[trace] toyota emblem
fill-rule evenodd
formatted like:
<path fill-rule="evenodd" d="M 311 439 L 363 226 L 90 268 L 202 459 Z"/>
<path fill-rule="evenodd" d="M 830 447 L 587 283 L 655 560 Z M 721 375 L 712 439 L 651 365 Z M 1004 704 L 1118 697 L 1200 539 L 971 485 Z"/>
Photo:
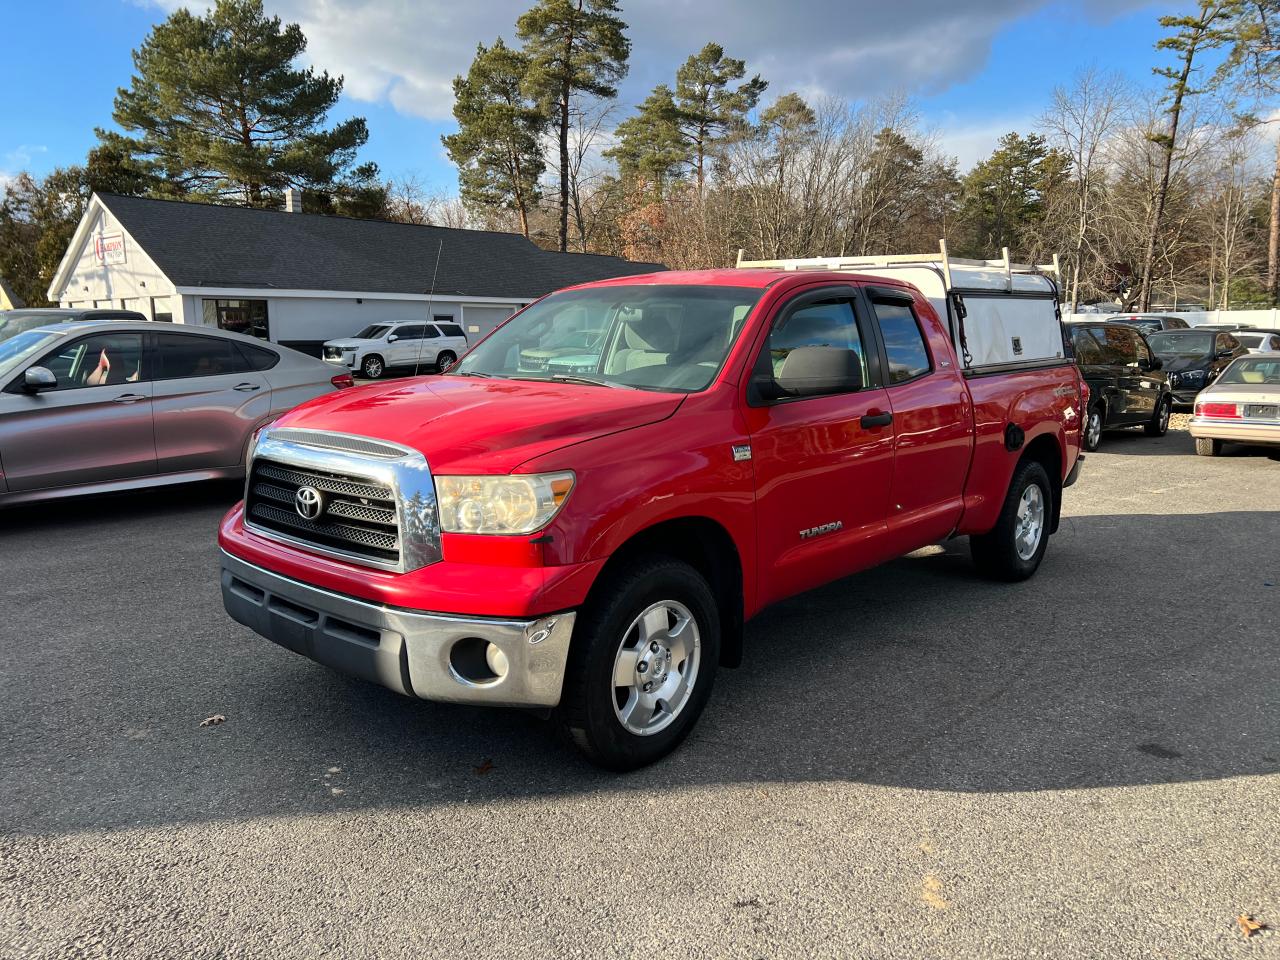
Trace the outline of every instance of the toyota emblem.
<path fill-rule="evenodd" d="M 312 486 L 303 486 L 298 488 L 295 494 L 295 510 L 303 519 L 314 520 L 319 517 L 323 510 L 323 500 L 320 491 Z"/>

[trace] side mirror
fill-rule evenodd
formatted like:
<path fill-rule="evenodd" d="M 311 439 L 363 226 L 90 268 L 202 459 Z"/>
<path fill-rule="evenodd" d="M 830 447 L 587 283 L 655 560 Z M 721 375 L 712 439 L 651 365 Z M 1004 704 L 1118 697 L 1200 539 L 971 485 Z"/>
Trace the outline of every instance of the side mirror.
<path fill-rule="evenodd" d="M 394 334 L 390 334 L 387 338 L 387 342 L 395 342 L 400 338 Z"/>
<path fill-rule="evenodd" d="M 1163 369 L 1164 365 L 1162 360 L 1158 357 L 1153 357 L 1150 362 L 1150 369 L 1153 371 L 1159 371 Z"/>
<path fill-rule="evenodd" d="M 1215 359 L 1226 359 L 1232 357 L 1234 354 L 1234 350 L 1227 349 L 1219 351 L 1215 354 Z"/>
<path fill-rule="evenodd" d="M 23 387 L 26 392 L 34 394 L 44 390 L 54 389 L 57 385 L 56 377 L 48 368 L 40 366 L 33 366 L 26 369 L 24 376 Z"/>
<path fill-rule="evenodd" d="M 863 389 L 860 354 L 851 349 L 826 346 L 797 347 L 789 352 L 772 384 L 773 399 L 788 397 L 808 397 L 853 392 Z"/>

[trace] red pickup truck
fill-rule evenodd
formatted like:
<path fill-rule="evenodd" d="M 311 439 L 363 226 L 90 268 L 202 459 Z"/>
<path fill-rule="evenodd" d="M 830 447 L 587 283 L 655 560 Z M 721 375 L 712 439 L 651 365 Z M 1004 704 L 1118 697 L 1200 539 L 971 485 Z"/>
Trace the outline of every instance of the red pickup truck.
<path fill-rule="evenodd" d="M 1063 490 L 1077 478 L 1086 390 L 1063 344 L 1052 280 L 986 269 L 970 291 L 954 283 L 954 261 L 938 300 L 884 270 L 878 275 L 809 269 L 751 269 L 659 274 L 600 282 L 555 293 L 527 307 L 477 345 L 446 374 L 350 389 L 306 403 L 262 430 L 255 441 L 244 498 L 220 524 L 222 593 L 230 616 L 271 640 L 315 660 L 420 699 L 547 709 L 592 761 L 620 770 L 661 758 L 686 736 L 708 700 L 717 667 L 740 662 L 745 622 L 766 605 L 945 539 L 968 535 L 978 570 L 1011 582 L 1033 575 L 1058 524 Z M 1016 347 L 1008 359 L 998 353 L 1001 338 Z"/>

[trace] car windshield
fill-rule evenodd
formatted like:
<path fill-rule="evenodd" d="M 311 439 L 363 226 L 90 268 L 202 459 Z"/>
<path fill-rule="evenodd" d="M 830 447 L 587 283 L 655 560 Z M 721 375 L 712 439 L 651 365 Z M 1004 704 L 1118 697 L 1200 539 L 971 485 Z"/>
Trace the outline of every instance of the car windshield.
<path fill-rule="evenodd" d="M 61 322 L 68 318 L 61 315 L 44 312 L 14 310 L 0 312 L 0 341 L 6 340 L 22 332 L 41 326 Z"/>
<path fill-rule="evenodd" d="M 364 328 L 354 336 L 357 339 L 379 339 L 388 329 L 388 324 L 372 324 Z"/>
<path fill-rule="evenodd" d="M 530 306 L 496 331 L 453 368 L 451 375 L 547 380 L 586 380 L 604 385 L 674 392 L 693 392 L 707 388 L 722 367 L 747 318 L 763 292 L 760 288 L 715 286 L 635 284 L 587 288 L 556 293 Z"/>
<path fill-rule="evenodd" d="M 1280 386 L 1280 360 L 1273 357 L 1242 357 L 1233 362 L 1221 375 L 1215 383 L 1219 384 L 1246 384 Z"/>
<path fill-rule="evenodd" d="M 23 366 L 57 338 L 57 334 L 33 330 L 23 332 L 0 341 L 0 379 L 6 379 L 10 373 Z"/>
<path fill-rule="evenodd" d="M 1151 349 L 1160 357 L 1195 359 L 1209 358 L 1213 350 L 1214 338 L 1213 334 L 1168 333 L 1150 335 L 1147 339 Z"/>

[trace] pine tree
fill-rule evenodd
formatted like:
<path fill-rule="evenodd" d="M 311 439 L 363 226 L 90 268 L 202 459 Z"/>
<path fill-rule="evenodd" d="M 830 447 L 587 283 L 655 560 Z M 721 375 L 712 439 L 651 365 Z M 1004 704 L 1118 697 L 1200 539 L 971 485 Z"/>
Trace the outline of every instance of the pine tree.
<path fill-rule="evenodd" d="M 292 66 L 307 47 L 301 27 L 265 15 L 261 0 L 218 0 L 213 9 L 202 16 L 181 8 L 153 29 L 133 56 L 136 72 L 128 88 L 118 89 L 113 117 L 127 134 L 97 131 L 103 145 L 122 154 L 147 175 L 163 181 L 160 190 L 174 195 L 236 200 L 250 206 L 275 206 L 285 188 L 293 186 L 331 200 L 344 189 L 359 191 L 377 170 L 365 164 L 344 179 L 368 135 L 364 119 L 352 118 L 327 129 L 322 125 L 342 90 L 342 79 Z"/>
<path fill-rule="evenodd" d="M 1033 132 L 1025 137 L 1013 132 L 1001 137 L 998 147 L 991 156 L 977 164 L 965 177 L 962 184 L 961 219 L 969 236 L 962 241 L 961 252 L 977 256 L 995 256 L 1002 247 L 1018 247 L 1044 215 L 1046 197 L 1063 182 L 1069 166 L 1069 159 L 1060 151 L 1049 147 L 1044 137 Z"/>
<path fill-rule="evenodd" d="M 717 43 L 707 43 L 698 54 L 690 56 L 677 72 L 674 100 L 678 111 L 677 122 L 682 135 L 689 146 L 697 190 L 702 193 L 705 182 L 705 161 L 717 138 L 734 129 L 745 127 L 747 115 L 754 109 L 767 86 L 767 82 L 758 75 L 737 86 L 729 85 L 745 76 L 745 61 L 725 57 L 723 48 Z"/>
<path fill-rule="evenodd" d="M 570 156 L 571 102 L 575 96 L 610 98 L 617 96 L 616 84 L 627 74 L 630 42 L 625 35 L 626 24 L 617 15 L 620 9 L 617 0 L 538 0 L 535 6 L 522 15 L 517 22 L 518 33 L 530 58 L 526 90 L 539 101 L 557 134 L 559 154 L 559 250 L 568 250 L 568 225 L 570 202 Z"/>
<path fill-rule="evenodd" d="M 677 176 L 681 167 L 689 162 L 690 153 L 678 126 L 678 111 L 670 88 L 664 84 L 658 86 L 639 107 L 636 114 L 619 124 L 616 130 L 617 145 L 604 153 L 616 160 L 623 178 L 651 186 L 655 199 L 661 199 L 669 182 Z"/>
<path fill-rule="evenodd" d="M 458 132 L 441 139 L 458 168 L 461 196 L 465 202 L 514 210 L 518 214 L 523 235 L 529 237 L 529 211 L 539 197 L 538 182 L 545 167 L 541 138 L 547 126 L 546 116 L 522 91 L 529 69 L 529 57 L 498 39 L 490 49 L 481 44 L 467 74 L 454 79 L 455 102 L 453 112 L 459 126 Z"/>

